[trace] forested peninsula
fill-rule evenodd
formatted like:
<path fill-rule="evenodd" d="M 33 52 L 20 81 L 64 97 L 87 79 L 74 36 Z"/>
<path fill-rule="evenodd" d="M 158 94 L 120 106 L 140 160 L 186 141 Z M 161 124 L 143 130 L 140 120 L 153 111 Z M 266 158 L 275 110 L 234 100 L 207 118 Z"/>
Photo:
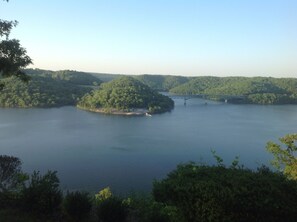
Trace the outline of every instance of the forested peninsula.
<path fill-rule="evenodd" d="M 106 83 L 102 84 L 99 89 L 95 90 L 90 93 L 85 95 L 78 103 L 78 107 L 84 109 L 91 111 L 115 114 L 130 115 L 142 115 L 148 113 L 152 114 L 155 113 L 161 113 L 169 111 L 173 109 L 174 105 L 173 100 L 168 97 L 161 94 L 153 90 L 133 77 L 123 76 Z"/>

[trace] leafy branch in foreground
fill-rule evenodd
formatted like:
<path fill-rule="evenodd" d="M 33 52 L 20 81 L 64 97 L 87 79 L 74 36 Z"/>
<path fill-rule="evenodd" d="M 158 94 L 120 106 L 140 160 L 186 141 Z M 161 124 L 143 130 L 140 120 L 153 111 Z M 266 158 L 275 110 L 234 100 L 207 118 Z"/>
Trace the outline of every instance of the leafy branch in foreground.
<path fill-rule="evenodd" d="M 21 70 L 30 64 L 32 64 L 32 60 L 27 54 L 26 49 L 21 46 L 19 40 L 15 39 L 9 39 L 10 33 L 13 27 L 14 27 L 19 23 L 16 21 L 9 21 L 0 19 L 0 76 L 5 77 L 13 76 L 13 75 L 18 77 L 24 81 L 28 81 L 29 77 Z"/>
<path fill-rule="evenodd" d="M 271 161 L 273 166 L 274 166 L 279 170 L 285 174 L 288 178 L 296 180 L 297 178 L 297 158 L 295 155 L 297 148 L 296 144 L 297 140 L 297 134 L 289 134 L 279 139 L 282 144 L 286 146 L 285 147 L 273 142 L 268 142 L 266 148 L 274 157 L 275 158 Z"/>

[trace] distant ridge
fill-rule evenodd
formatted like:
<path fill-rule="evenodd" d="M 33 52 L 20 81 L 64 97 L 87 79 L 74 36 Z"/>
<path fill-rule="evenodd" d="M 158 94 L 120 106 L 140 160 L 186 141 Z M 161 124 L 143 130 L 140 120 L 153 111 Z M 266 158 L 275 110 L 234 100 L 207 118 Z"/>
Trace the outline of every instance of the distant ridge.
<path fill-rule="evenodd" d="M 114 74 L 102 73 L 94 73 L 82 72 L 70 70 L 54 71 L 38 69 L 25 69 L 25 72 L 30 75 L 47 76 L 56 79 L 65 80 L 72 84 L 91 85 L 99 85 L 103 82 L 108 82 L 123 76 L 129 76 L 134 78 L 153 89 L 159 91 L 169 92 L 181 95 L 203 95 L 203 98 L 215 100 L 224 100 L 223 95 L 234 96 L 235 100 L 228 97 L 228 102 L 239 103 L 266 104 L 297 104 L 297 78 L 284 78 L 262 77 L 224 77 L 206 76 L 190 77 L 170 75 L 155 75 L 151 74 L 133 75 Z M 239 100 L 238 97 L 245 98 Z"/>

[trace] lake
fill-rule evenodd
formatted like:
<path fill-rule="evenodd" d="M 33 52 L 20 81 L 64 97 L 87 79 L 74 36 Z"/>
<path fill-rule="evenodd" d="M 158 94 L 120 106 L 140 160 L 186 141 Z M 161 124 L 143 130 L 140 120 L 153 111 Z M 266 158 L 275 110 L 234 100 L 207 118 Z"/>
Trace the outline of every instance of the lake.
<path fill-rule="evenodd" d="M 180 163 L 193 161 L 211 164 L 216 163 L 211 153 L 211 149 L 216 150 L 217 154 L 224 159 L 225 164 L 229 165 L 235 157 L 239 155 L 240 163 L 250 168 L 255 168 L 264 164 L 268 164 L 272 156 L 266 152 L 265 147 L 267 141 L 276 141 L 285 134 L 297 132 L 297 105 L 268 106 L 260 105 L 235 105 L 217 102 L 207 101 L 197 98 L 189 99 L 185 107 L 183 97 L 177 98 L 175 100 L 175 108 L 172 112 L 148 117 L 133 117 L 104 115 L 80 110 L 73 107 L 67 107 L 44 109 L 0 109 L 0 154 L 13 155 L 19 157 L 23 162 L 23 171 L 30 173 L 34 170 L 38 170 L 43 173 L 49 170 L 57 170 L 62 189 L 77 190 L 84 190 L 96 192 L 107 186 L 118 193 L 125 193 L 131 191 L 150 191 L 153 180 L 163 178 Z"/>

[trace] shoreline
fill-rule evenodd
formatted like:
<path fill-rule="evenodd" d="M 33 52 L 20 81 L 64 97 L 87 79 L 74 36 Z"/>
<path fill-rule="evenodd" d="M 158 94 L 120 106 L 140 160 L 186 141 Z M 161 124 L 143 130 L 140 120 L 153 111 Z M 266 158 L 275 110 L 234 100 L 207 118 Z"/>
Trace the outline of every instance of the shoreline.
<path fill-rule="evenodd" d="M 105 114 L 116 115 L 133 116 L 144 116 L 148 114 L 148 110 L 143 108 L 132 109 L 132 111 L 128 111 L 118 110 L 114 108 L 110 109 L 102 108 L 98 108 L 94 109 L 86 108 L 79 106 L 76 107 L 87 111 L 99 113 Z"/>

